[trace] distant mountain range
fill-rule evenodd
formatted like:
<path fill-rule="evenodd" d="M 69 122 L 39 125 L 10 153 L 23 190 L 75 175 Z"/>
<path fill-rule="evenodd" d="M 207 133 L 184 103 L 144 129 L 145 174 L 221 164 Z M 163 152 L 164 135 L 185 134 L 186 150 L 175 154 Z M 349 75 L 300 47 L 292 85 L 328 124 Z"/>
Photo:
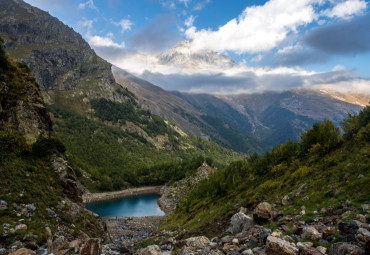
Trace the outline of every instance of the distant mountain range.
<path fill-rule="evenodd" d="M 284 142 L 288 139 L 297 140 L 301 133 L 315 122 L 329 119 L 338 124 L 349 113 L 357 112 L 370 101 L 369 95 L 354 95 L 328 91 L 294 90 L 279 92 L 268 92 L 256 94 L 221 95 L 168 92 L 119 68 L 113 67 L 95 53 L 81 36 L 52 16 L 19 0 L 2 0 L 0 4 L 0 35 L 5 41 L 4 46 L 12 57 L 29 66 L 41 88 L 47 104 L 55 104 L 84 116 L 92 115 L 90 100 L 101 98 L 120 103 L 135 103 L 128 93 L 122 93 L 122 87 L 134 93 L 141 107 L 168 120 L 184 131 L 201 138 L 214 141 L 225 147 L 241 152 L 249 153 L 267 151 L 275 145 Z M 173 48 L 156 56 L 156 64 L 186 69 L 193 69 L 209 67 L 223 69 L 234 68 L 236 64 L 228 57 L 215 52 L 202 51 L 194 52 L 189 41 L 184 41 Z"/>

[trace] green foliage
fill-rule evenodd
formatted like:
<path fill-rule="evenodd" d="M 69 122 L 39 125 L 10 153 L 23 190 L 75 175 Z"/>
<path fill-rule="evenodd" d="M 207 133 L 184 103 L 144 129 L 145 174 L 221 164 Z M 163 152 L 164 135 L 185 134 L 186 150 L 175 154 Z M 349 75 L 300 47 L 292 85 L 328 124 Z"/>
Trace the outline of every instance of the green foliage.
<path fill-rule="evenodd" d="M 273 203 L 279 203 L 284 196 L 295 190 L 305 182 L 305 187 L 291 205 L 279 208 L 287 214 L 299 212 L 301 206 L 305 204 L 307 215 L 324 207 L 331 206 L 340 206 L 342 201 L 349 200 L 355 206 L 369 201 L 370 167 L 370 139 L 365 139 L 370 137 L 369 108 L 368 106 L 356 116 L 351 115 L 344 122 L 347 126 L 344 140 L 335 126 L 328 121 L 315 125 L 304 133 L 300 142 L 288 142 L 282 145 L 276 146 L 272 151 L 262 155 L 254 154 L 249 157 L 248 161 L 241 161 L 232 163 L 226 168 L 218 171 L 207 180 L 203 181 L 194 189 L 183 203 L 162 225 L 162 229 L 188 229 L 191 236 L 193 230 L 197 234 L 203 233 L 211 236 L 216 234 L 206 226 L 214 225 L 218 222 L 229 222 L 229 215 L 234 214 L 240 206 L 246 207 L 251 211 L 257 203 L 263 200 Z M 334 189 L 339 188 L 341 192 L 335 197 L 326 196 Z M 302 197 L 308 197 L 307 201 L 302 201 Z M 361 174 L 363 178 L 357 178 Z"/>
<path fill-rule="evenodd" d="M 301 139 L 300 143 L 301 153 L 303 154 L 309 152 L 317 152 L 322 155 L 328 152 L 336 147 L 342 140 L 340 133 L 340 129 L 336 127 L 331 121 L 326 120 L 322 123 L 315 123 L 311 128 L 301 135 Z"/>
<path fill-rule="evenodd" d="M 39 157 L 43 157 L 51 155 L 51 154 L 59 152 L 60 153 L 64 153 L 66 150 L 65 146 L 63 145 L 61 141 L 55 138 L 39 138 L 32 146 L 32 150 L 33 154 Z"/>

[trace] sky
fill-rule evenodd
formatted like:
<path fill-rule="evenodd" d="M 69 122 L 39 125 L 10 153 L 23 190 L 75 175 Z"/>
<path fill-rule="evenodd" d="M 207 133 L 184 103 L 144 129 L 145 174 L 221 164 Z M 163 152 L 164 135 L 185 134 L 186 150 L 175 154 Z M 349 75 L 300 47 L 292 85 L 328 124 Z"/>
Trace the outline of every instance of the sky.
<path fill-rule="evenodd" d="M 370 4 L 368 0 L 203 0 L 26 0 L 25 1 L 50 13 L 82 35 L 98 55 L 115 65 L 168 90 L 176 90 L 201 93 L 245 93 L 296 88 L 311 88 L 330 89 L 360 93 L 370 93 Z M 185 67 L 170 63 L 162 63 L 157 59 L 160 54 L 167 51 L 184 40 L 191 40 L 191 46 L 186 50 L 187 54 L 211 52 L 228 56 L 236 64 L 230 67 L 210 63 L 193 67 Z"/>

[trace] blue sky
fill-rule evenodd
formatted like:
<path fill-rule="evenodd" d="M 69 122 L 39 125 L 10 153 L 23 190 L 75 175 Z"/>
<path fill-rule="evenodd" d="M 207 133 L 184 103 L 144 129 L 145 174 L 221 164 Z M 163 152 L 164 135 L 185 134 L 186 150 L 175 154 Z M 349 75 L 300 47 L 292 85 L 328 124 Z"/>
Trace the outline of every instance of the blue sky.
<path fill-rule="evenodd" d="M 135 69 L 139 64 L 131 66 L 125 59 L 133 62 L 143 60 L 143 56 L 150 57 L 167 50 L 183 40 L 192 40 L 194 50 L 209 50 L 230 56 L 235 62 L 243 64 L 247 68 L 243 72 L 257 70 L 254 75 L 259 76 L 262 70 L 276 70 L 276 73 L 306 76 L 342 72 L 342 78 L 356 80 L 361 79 L 361 85 L 366 91 L 370 74 L 370 5 L 368 0 L 227 0 L 74 0 L 27 0 L 25 1 L 48 12 L 79 32 L 99 55 L 116 65 L 148 79 L 167 89 L 171 89 L 168 82 L 162 85 L 160 79 L 150 79 L 153 75 L 143 75 L 144 71 L 155 73 L 167 74 L 169 69 Z"/>

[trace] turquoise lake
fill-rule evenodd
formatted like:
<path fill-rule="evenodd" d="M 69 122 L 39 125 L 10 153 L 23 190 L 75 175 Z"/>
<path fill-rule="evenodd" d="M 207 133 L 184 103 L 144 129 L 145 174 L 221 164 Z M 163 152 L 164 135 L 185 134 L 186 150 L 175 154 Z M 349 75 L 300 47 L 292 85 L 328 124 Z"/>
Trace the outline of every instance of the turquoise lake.
<path fill-rule="evenodd" d="M 148 194 L 132 197 L 128 197 L 119 199 L 90 203 L 85 205 L 86 208 L 102 217 L 131 217 L 154 216 L 161 216 L 165 215 L 163 211 L 158 206 L 157 202 L 161 195 L 155 194 Z"/>

